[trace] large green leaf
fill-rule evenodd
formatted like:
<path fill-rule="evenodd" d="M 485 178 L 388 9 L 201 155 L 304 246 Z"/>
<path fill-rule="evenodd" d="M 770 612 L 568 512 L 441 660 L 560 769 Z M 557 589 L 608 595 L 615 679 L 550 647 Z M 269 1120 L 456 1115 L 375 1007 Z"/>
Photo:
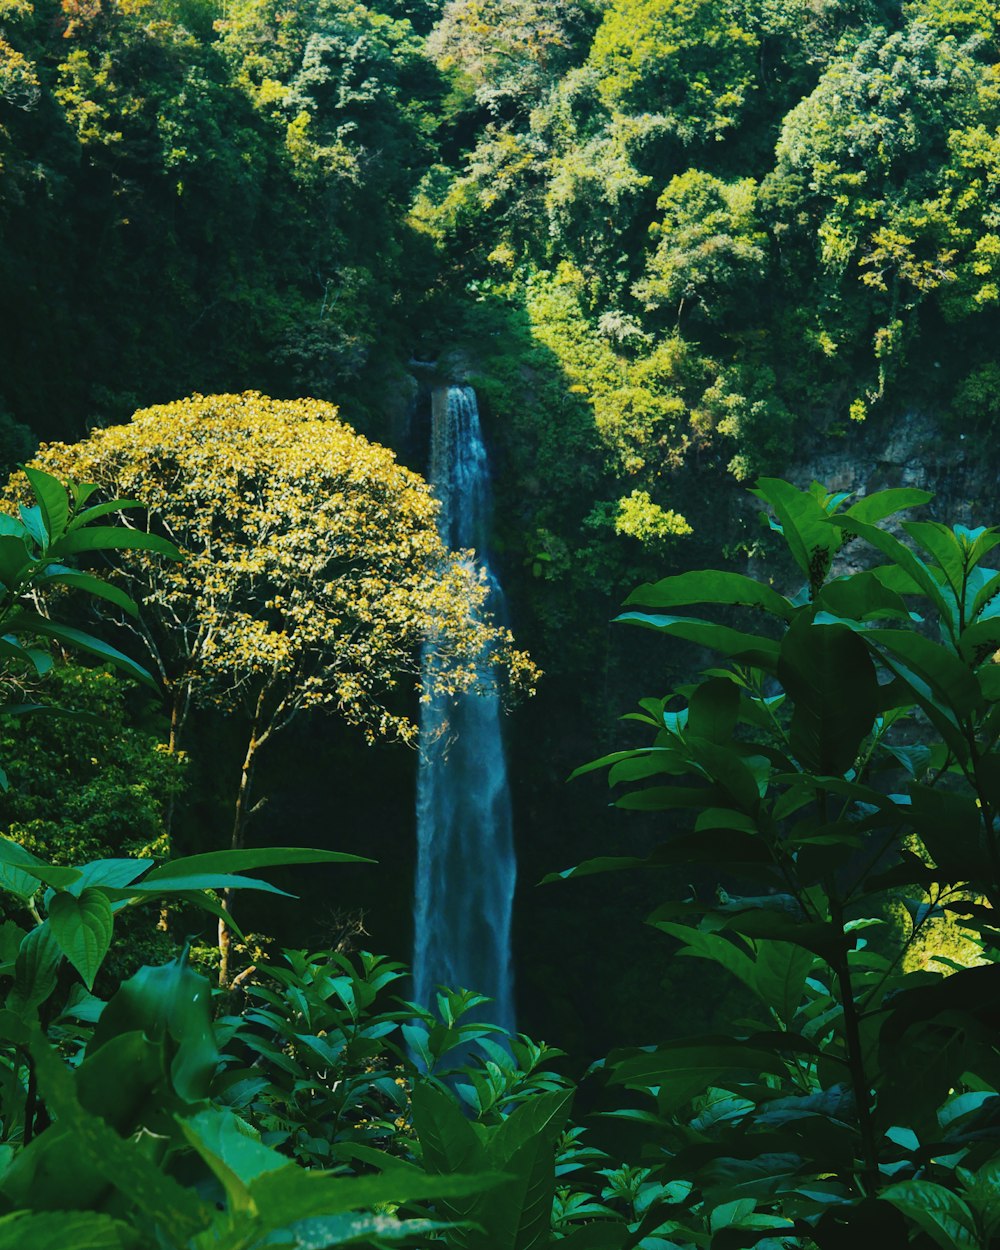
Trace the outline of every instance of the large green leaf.
<path fill-rule="evenodd" d="M 328 863 L 373 863 L 371 859 L 351 854 L 307 848 L 291 848 L 267 848 L 211 852 L 169 860 L 148 874 L 142 884 L 149 885 L 161 879 L 187 878 L 216 873 L 239 873 L 260 868 L 301 864 Z"/>
<path fill-rule="evenodd" d="M 141 1030 L 118 1035 L 84 1060 L 78 1069 L 76 1077 L 77 1096 L 83 1109 L 101 1117 L 124 1138 L 149 1124 L 151 1115 L 158 1126 L 162 1108 L 162 1083 L 164 1075 L 164 1060 L 162 1047 L 148 1038 Z"/>
<path fill-rule="evenodd" d="M 950 709 L 957 719 L 966 717 L 982 707 L 982 694 L 971 668 L 945 646 L 912 631 L 892 629 L 881 629 L 867 634 L 869 642 L 884 653 L 888 651 L 921 676 L 937 695 L 943 706 Z"/>
<path fill-rule="evenodd" d="M 967 569 L 967 555 L 957 534 L 947 526 L 939 522 L 929 521 L 904 521 L 901 528 L 935 561 L 947 580 L 957 600 L 962 598 Z"/>
<path fill-rule="evenodd" d="M 337 1177 L 316 1169 L 307 1171 L 293 1163 L 279 1170 L 267 1172 L 249 1183 L 249 1191 L 258 1210 L 262 1233 L 277 1230 L 311 1217 L 338 1214 L 382 1204 L 399 1204 L 420 1198 L 439 1199 L 474 1196 L 509 1179 L 503 1172 L 480 1172 L 473 1175 L 435 1175 L 399 1168 L 388 1168 L 381 1174 L 347 1178 Z"/>
<path fill-rule="evenodd" d="M 50 539 L 54 539 L 65 530 L 69 516 L 69 500 L 65 488 L 56 478 L 38 469 L 25 467 L 24 472 L 30 483 L 42 515 Z"/>
<path fill-rule="evenodd" d="M 295 1250 L 332 1250 L 336 1247 L 359 1245 L 366 1247 L 418 1237 L 425 1239 L 427 1247 L 450 1244 L 432 1239 L 432 1235 L 454 1229 L 454 1224 L 430 1219 L 398 1219 L 394 1216 L 382 1214 L 348 1214 L 316 1218 L 289 1226 L 286 1233 L 293 1238 Z"/>
<path fill-rule="evenodd" d="M 59 584 L 82 590 L 93 596 L 104 599 L 114 604 L 133 617 L 138 616 L 138 608 L 134 600 L 119 588 L 89 573 L 68 569 L 61 569 L 56 572 L 50 572 L 38 578 L 35 583 L 38 587 Z"/>
<path fill-rule="evenodd" d="M 845 510 L 844 514 L 858 521 L 871 524 L 894 514 L 900 511 L 928 503 L 934 497 L 931 492 L 911 487 L 898 487 L 875 492 L 858 500 Z"/>
<path fill-rule="evenodd" d="M 156 862 L 152 859 L 134 858 L 107 858 L 92 861 L 78 867 L 80 877 L 67 888 L 69 893 L 79 895 L 84 888 L 95 886 L 111 888 L 125 888 Z"/>
<path fill-rule="evenodd" d="M 86 525 L 91 525 L 93 521 L 110 514 L 126 510 L 145 507 L 140 501 L 125 498 L 108 501 L 91 507 L 79 513 L 69 522 L 68 531 L 74 531 Z M 75 492 L 75 501 L 78 507 L 82 505 L 98 487 L 90 486 L 87 494 L 82 497 Z"/>
<path fill-rule="evenodd" d="M 0 1218 L 0 1250 L 129 1250 L 140 1245 L 140 1235 L 127 1225 L 106 1215 L 95 1212 L 67 1211 L 34 1212 L 18 1211 Z"/>
<path fill-rule="evenodd" d="M 196 1101 L 206 1097 L 219 1059 L 211 1018 L 211 987 L 207 979 L 191 970 L 183 953 L 178 959 L 161 967 L 144 967 L 122 985 L 104 1010 L 87 1047 L 87 1055 L 93 1054 L 112 1037 L 141 1029 L 151 1040 L 172 1041 L 171 1076 L 175 1090 L 186 1101 Z"/>
<path fill-rule="evenodd" d="M 8 838 L 0 836 L 0 864 L 6 864 L 18 872 L 57 889 L 68 889 L 81 879 L 81 871 L 75 868 L 47 865 L 19 844 Z M 30 897 L 32 891 L 28 894 L 20 894 L 24 897 Z M 12 890 L 12 892 L 21 893 L 21 890 Z"/>
<path fill-rule="evenodd" d="M 696 1038 L 684 1042 L 616 1060 L 613 1055 L 611 1083 L 642 1088 L 653 1086 L 660 1088 L 660 1096 L 667 1094 L 674 1106 L 679 1106 L 730 1072 L 750 1072 L 755 1080 L 762 1073 L 785 1074 L 787 1065 L 773 1052 L 735 1041 L 712 1039 L 701 1042 Z"/>
<path fill-rule="evenodd" d="M 15 962 L 14 983 L 7 1000 L 7 1007 L 19 1013 L 26 1013 L 46 1001 L 55 988 L 61 950 L 50 925 L 48 921 L 28 931 L 22 941 Z"/>
<path fill-rule="evenodd" d="M 20 537 L 8 534 L 0 534 L 0 579 L 6 587 L 12 588 L 18 585 L 25 574 L 30 558 L 24 540 Z"/>
<path fill-rule="evenodd" d="M 264 880 L 239 874 L 213 873 L 204 873 L 178 876 L 164 875 L 151 880 L 147 879 L 124 888 L 107 888 L 108 897 L 116 901 L 137 898 L 162 896 L 199 890 L 249 889 L 289 897 L 293 896 Z"/>
<path fill-rule="evenodd" d="M 618 615 L 614 620 L 654 630 L 713 649 L 732 658 L 770 669 L 777 663 L 778 644 L 770 638 L 740 632 L 727 626 L 692 618 L 631 612 Z"/>
<path fill-rule="evenodd" d="M 827 582 L 816 596 L 817 607 L 837 617 L 846 617 L 858 621 L 865 621 L 884 618 L 910 619 L 911 614 L 901 595 L 883 583 L 874 571 L 866 570 Z"/>
<path fill-rule="evenodd" d="M 864 522 L 851 515 L 842 514 L 829 519 L 829 523 L 863 538 L 889 558 L 902 574 L 917 588 L 932 601 L 945 620 L 950 619 L 950 606 L 942 593 L 940 584 L 924 561 L 891 534 L 875 525 Z M 885 578 L 885 583 L 907 594 L 906 582 L 894 585 L 890 578 Z"/>
<path fill-rule="evenodd" d="M 85 1110 L 78 1100 L 71 1072 L 41 1034 L 37 1033 L 30 1045 L 41 1096 L 59 1121 L 36 1138 L 19 1158 L 26 1159 L 30 1153 L 42 1149 L 47 1135 L 53 1131 L 69 1133 L 76 1157 L 99 1171 L 109 1184 L 121 1191 L 145 1217 L 159 1224 L 176 1245 L 186 1245 L 190 1236 L 212 1223 L 213 1209 L 164 1173 L 128 1140 L 124 1139 L 102 1119 Z M 8 1186 L 9 1172 L 0 1183 L 5 1190 Z"/>
<path fill-rule="evenodd" d="M 40 634 L 96 657 L 102 661 L 110 663 L 123 672 L 155 690 L 158 686 L 148 671 L 129 657 L 103 641 L 78 629 L 52 621 L 35 614 L 25 614 L 23 620 L 19 620 L 18 627 Z"/>
<path fill-rule="evenodd" d="M 813 588 L 820 586 L 840 543 L 840 535 L 828 525 L 828 514 L 813 494 L 799 490 L 788 482 L 774 478 L 761 478 L 751 493 L 771 504 L 780 523 L 780 528 L 793 557 Z"/>
<path fill-rule="evenodd" d="M 709 603 L 734 606 L 738 605 L 761 608 L 785 620 L 792 620 L 795 610 L 790 602 L 767 584 L 738 573 L 718 570 L 696 570 L 668 577 L 652 584 L 644 584 L 631 593 L 625 601 L 625 605 L 640 605 L 656 608 L 667 608 Z"/>
<path fill-rule="evenodd" d="M 426 1082 L 418 1082 L 412 1090 L 413 1125 L 419 1139 L 425 1167 L 431 1172 L 443 1174 L 484 1169 L 486 1165 L 486 1156 L 484 1148 L 469 1122 L 453 1100 Z"/>
<path fill-rule="evenodd" d="M 534 1096 L 520 1105 L 497 1128 L 489 1143 L 490 1160 L 512 1175 L 508 1182 L 485 1195 L 475 1211 L 475 1218 L 485 1231 L 485 1240 L 479 1243 L 491 1250 L 530 1250 L 550 1244 L 551 1211 L 555 1187 L 555 1143 L 565 1124 L 573 1094 L 573 1090 L 559 1090 Z"/>
<path fill-rule="evenodd" d="M 842 775 L 853 765 L 862 741 L 872 729 L 877 712 L 877 675 L 864 641 L 843 625 L 810 624 L 804 617 L 789 629 L 781 645 L 777 674 L 794 705 L 790 729 L 790 747 L 805 768 L 823 775 Z"/>
<path fill-rule="evenodd" d="M 110 946 L 114 917 L 108 896 L 100 889 L 87 887 L 77 896 L 68 892 L 55 894 L 48 903 L 49 923 L 63 953 L 80 974 L 88 989 L 92 989 L 95 977 Z"/>
<path fill-rule="evenodd" d="M 978 1235 L 973 1214 L 962 1198 L 942 1185 L 924 1180 L 906 1180 L 894 1184 L 883 1190 L 879 1197 L 893 1205 L 933 1239 L 944 1250 L 980 1250 L 982 1244 Z"/>
<path fill-rule="evenodd" d="M 248 1185 L 258 1177 L 290 1166 L 287 1158 L 263 1144 L 249 1126 L 231 1111 L 224 1108 L 212 1107 L 178 1121 L 185 1138 L 207 1164 L 224 1188 L 231 1213 L 245 1216 L 254 1210 Z"/>
<path fill-rule="evenodd" d="M 734 682 L 723 678 L 711 678 L 701 684 L 693 691 L 689 701 L 688 729 L 691 734 L 721 744 L 730 741 L 738 719 L 741 698 L 740 691 Z"/>
<path fill-rule="evenodd" d="M 164 538 L 144 531 L 117 526 L 90 526 L 72 531 L 49 548 L 52 557 L 91 551 L 120 549 L 129 550 L 149 550 L 176 560 L 181 559 L 181 554 L 176 545 Z"/>

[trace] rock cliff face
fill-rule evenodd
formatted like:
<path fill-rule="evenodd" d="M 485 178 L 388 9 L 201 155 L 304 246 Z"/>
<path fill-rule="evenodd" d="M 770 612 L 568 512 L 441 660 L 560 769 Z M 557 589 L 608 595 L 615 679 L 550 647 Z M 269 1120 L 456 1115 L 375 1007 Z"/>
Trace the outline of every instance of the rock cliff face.
<path fill-rule="evenodd" d="M 851 427 L 842 438 L 815 439 L 797 451 L 785 475 L 802 487 L 815 478 L 832 490 L 847 490 L 867 494 L 886 487 L 913 486 L 932 491 L 935 497 L 929 508 L 929 514 L 950 524 L 978 525 L 1000 523 L 1000 500 L 997 488 L 1000 465 L 1000 440 L 986 446 L 979 435 L 943 432 L 940 422 L 931 415 L 915 413 Z"/>

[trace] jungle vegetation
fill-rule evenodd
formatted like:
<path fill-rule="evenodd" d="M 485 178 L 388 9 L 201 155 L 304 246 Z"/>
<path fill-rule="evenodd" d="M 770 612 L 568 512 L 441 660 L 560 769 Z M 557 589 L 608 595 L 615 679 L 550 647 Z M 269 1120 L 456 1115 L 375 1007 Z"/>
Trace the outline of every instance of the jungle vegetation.
<path fill-rule="evenodd" d="M 978 461 L 980 496 L 992 494 L 1000 381 L 1000 12 L 984 0 L 0 0 L 0 476 L 0 666 L 0 1250 L 240 1250 L 443 1245 L 465 1250 L 940 1247 L 1000 1245 L 997 1014 L 999 575 L 994 511 L 863 463 L 870 431 L 903 438 L 918 415 L 926 462 Z M 469 685 L 487 633 L 512 689 L 538 690 L 513 716 L 509 737 L 521 870 L 516 945 L 522 1036 L 502 1037 L 469 987 L 444 987 L 434 1010 L 406 1003 L 418 649 L 430 633 L 455 654 L 455 681 Z M 511 608 L 510 630 L 472 618 L 483 587 L 441 547 L 425 482 L 430 387 L 475 385 L 495 471 L 495 552 Z M 809 459 L 839 447 L 852 479 L 819 486 Z"/>

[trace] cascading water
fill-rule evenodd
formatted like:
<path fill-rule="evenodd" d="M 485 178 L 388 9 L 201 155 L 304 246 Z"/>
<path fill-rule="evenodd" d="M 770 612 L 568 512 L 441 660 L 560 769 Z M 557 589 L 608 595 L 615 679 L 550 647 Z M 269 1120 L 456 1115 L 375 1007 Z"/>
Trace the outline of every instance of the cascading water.
<path fill-rule="evenodd" d="M 479 689 L 455 695 L 434 694 L 421 706 L 421 748 L 417 791 L 417 861 L 415 899 L 414 993 L 417 1003 L 431 1004 L 438 986 L 472 989 L 493 999 L 488 1015 L 493 1021 L 513 1031 L 514 1015 L 510 943 L 511 916 L 516 872 L 506 765 L 502 743 L 500 698 L 491 677 L 485 670 Z M 451 549 L 473 549 L 490 587 L 488 610 L 502 618 L 502 591 L 485 555 L 489 518 L 489 472 L 474 390 L 452 386 L 434 391 L 431 481 L 441 502 L 440 530 Z M 424 654 L 425 675 L 435 662 L 431 645 Z"/>

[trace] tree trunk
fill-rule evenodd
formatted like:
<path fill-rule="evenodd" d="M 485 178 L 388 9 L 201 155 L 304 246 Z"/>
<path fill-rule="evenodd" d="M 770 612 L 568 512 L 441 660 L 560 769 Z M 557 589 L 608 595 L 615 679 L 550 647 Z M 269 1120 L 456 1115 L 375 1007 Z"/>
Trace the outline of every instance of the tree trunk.
<path fill-rule="evenodd" d="M 260 722 L 263 700 L 263 691 L 257 701 L 250 729 L 250 734 L 241 772 L 235 804 L 230 846 L 234 851 L 244 847 L 246 826 L 254 810 L 250 803 L 256 754 L 268 735 L 267 731 L 260 733 Z M 231 931 L 225 920 L 220 919 L 218 929 L 218 943 L 220 955 L 219 976 L 219 987 L 225 989 L 230 985 L 230 959 Z M 232 914 L 231 890 L 222 891 L 221 907 L 228 914 Z"/>

